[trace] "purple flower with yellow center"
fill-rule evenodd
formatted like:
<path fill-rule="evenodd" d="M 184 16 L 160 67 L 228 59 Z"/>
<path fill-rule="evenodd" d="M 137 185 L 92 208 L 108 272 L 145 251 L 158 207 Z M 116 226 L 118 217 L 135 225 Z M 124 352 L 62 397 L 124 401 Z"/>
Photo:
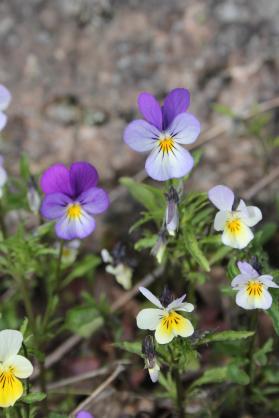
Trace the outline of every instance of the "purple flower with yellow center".
<path fill-rule="evenodd" d="M 9 105 L 11 100 L 11 95 L 7 88 L 0 84 L 0 132 L 6 125 L 7 121 L 7 117 L 5 113 L 2 112 L 5 111 Z"/>
<path fill-rule="evenodd" d="M 108 195 L 103 189 L 96 187 L 98 180 L 98 173 L 94 166 L 86 162 L 74 162 L 69 169 L 64 164 L 55 164 L 48 168 L 43 174 L 41 180 L 41 188 L 46 195 L 42 203 L 41 210 L 42 215 L 47 219 L 56 221 L 56 233 L 58 237 L 66 240 L 70 240 L 78 238 L 81 239 L 90 235 L 95 228 L 95 224 L 94 215 L 104 212 L 109 207 L 109 199 Z"/>
<path fill-rule="evenodd" d="M 186 89 L 178 88 L 171 91 L 165 99 L 162 107 L 153 95 L 146 92 L 141 93 L 138 98 L 138 104 L 139 110 L 145 120 L 135 120 L 126 127 L 124 134 L 124 140 L 127 145 L 134 150 L 140 152 L 151 152 L 146 161 L 145 168 L 149 176 L 156 180 L 163 181 L 174 178 L 181 178 L 190 172 L 194 164 L 193 158 L 189 152 L 183 148 L 180 144 L 191 144 L 196 140 L 200 132 L 200 122 L 190 113 L 186 112 L 190 103 L 190 92 Z"/>

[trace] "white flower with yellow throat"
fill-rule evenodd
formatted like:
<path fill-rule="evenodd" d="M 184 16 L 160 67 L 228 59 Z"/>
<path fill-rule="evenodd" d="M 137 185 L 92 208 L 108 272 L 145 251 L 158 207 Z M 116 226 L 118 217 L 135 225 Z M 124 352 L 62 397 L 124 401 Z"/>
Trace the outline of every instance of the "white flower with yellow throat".
<path fill-rule="evenodd" d="M 233 192 L 227 187 L 222 185 L 218 185 L 209 190 L 208 195 L 209 199 L 219 210 L 216 215 L 214 221 L 214 229 L 217 231 L 223 231 L 222 237 L 222 241 L 224 244 L 237 249 L 242 249 L 246 247 L 253 238 L 254 235 L 250 228 L 256 225 L 262 218 L 262 214 L 260 209 L 254 206 L 246 206 L 245 202 L 241 199 L 239 204 L 235 210 L 233 208 L 235 197 Z"/>
<path fill-rule="evenodd" d="M 155 331 L 155 339 L 160 344 L 166 344 L 172 341 L 176 336 L 187 337 L 192 336 L 194 329 L 190 321 L 177 312 L 191 312 L 194 310 L 194 306 L 190 303 L 183 302 L 186 296 L 185 294 L 181 297 L 172 301 L 166 306 L 154 295 L 147 289 L 140 286 L 139 291 L 152 303 L 158 308 L 149 308 L 141 310 L 137 316 L 137 324 L 138 328 L 148 330 Z"/>
<path fill-rule="evenodd" d="M 31 376 L 33 369 L 31 362 L 23 356 L 18 354 L 20 350 L 23 340 L 22 332 L 7 329 L 7 330 L 0 331 L 0 407 L 5 408 L 13 406 L 18 399 L 22 396 L 24 390 L 23 385 L 19 379 L 25 379 Z"/>
<path fill-rule="evenodd" d="M 239 261 L 237 264 L 240 271 L 240 274 L 235 277 L 232 281 L 231 285 L 233 289 L 238 291 L 236 295 L 236 304 L 241 307 L 248 310 L 257 309 L 261 309 L 266 310 L 270 308 L 272 304 L 272 297 L 268 289 L 270 287 L 275 288 L 279 287 L 273 280 L 272 276 L 267 274 L 261 275 L 248 263 Z"/>

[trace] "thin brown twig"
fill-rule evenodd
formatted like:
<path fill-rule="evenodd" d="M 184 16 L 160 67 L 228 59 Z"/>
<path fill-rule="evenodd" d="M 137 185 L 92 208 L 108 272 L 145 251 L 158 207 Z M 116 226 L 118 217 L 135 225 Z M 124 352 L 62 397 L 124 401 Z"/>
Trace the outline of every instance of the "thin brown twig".
<path fill-rule="evenodd" d="M 124 360 L 120 361 L 116 361 L 111 364 L 108 366 L 93 370 L 63 379 L 57 382 L 51 383 L 47 385 L 47 389 L 50 390 L 54 390 L 66 387 L 80 382 L 98 377 L 106 374 L 118 365 L 126 365 L 130 364 L 130 360 Z"/>
<path fill-rule="evenodd" d="M 99 386 L 93 391 L 91 395 L 78 405 L 76 409 L 70 414 L 70 418 L 74 418 L 75 414 L 80 411 L 85 409 L 88 408 L 92 401 L 117 378 L 119 374 L 123 372 L 125 368 L 124 367 L 123 365 L 118 365 L 117 367 L 109 377 Z"/>

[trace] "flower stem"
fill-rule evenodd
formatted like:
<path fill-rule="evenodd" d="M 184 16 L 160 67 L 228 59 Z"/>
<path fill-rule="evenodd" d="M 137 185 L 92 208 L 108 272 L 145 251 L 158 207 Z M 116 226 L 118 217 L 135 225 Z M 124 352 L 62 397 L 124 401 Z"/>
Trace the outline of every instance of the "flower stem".
<path fill-rule="evenodd" d="M 185 411 L 184 407 L 185 399 L 185 394 L 182 383 L 180 374 L 178 369 L 175 367 L 173 371 L 173 375 L 175 380 L 176 388 L 176 404 L 177 408 L 178 418 L 185 418 Z"/>
<path fill-rule="evenodd" d="M 255 375 L 254 361 L 253 358 L 256 346 L 257 331 L 258 321 L 258 313 L 256 309 L 251 313 L 250 322 L 249 330 L 254 331 L 254 335 L 252 336 L 248 350 L 248 356 L 249 362 L 248 362 L 246 371 L 248 375 L 250 380 L 248 385 L 246 386 L 245 395 L 246 403 L 249 404 L 249 399 L 252 393 L 252 389 L 254 381 Z"/>
<path fill-rule="evenodd" d="M 24 276 L 19 277 L 15 276 L 16 281 L 19 288 L 20 289 L 28 319 L 33 336 L 36 348 L 39 351 L 41 351 L 41 346 L 37 331 L 37 325 L 35 319 L 35 315 L 33 309 L 32 302 L 30 297 L 30 293 L 28 288 L 28 284 Z M 40 375 L 39 373 L 41 391 L 47 394 L 46 390 L 45 369 L 44 360 L 40 360 L 39 363 Z M 47 401 L 47 397 L 43 402 L 46 413 L 48 409 Z"/>
<path fill-rule="evenodd" d="M 55 293 L 59 292 L 61 285 L 61 268 L 63 252 L 64 248 L 64 243 L 66 243 L 62 240 L 61 242 L 60 240 L 60 245 L 58 257 L 57 262 L 55 278 L 54 293 Z"/>

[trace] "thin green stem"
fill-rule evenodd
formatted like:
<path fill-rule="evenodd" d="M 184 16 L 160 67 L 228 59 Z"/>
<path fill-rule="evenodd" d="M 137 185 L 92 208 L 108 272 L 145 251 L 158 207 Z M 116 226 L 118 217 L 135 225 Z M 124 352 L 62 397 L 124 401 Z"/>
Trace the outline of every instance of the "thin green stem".
<path fill-rule="evenodd" d="M 33 335 L 34 340 L 37 350 L 40 351 L 41 347 L 40 340 L 38 337 L 36 322 L 29 290 L 27 282 L 23 274 L 21 277 L 15 276 L 15 278 L 22 295 L 23 301 L 28 318 Z M 47 389 L 45 375 L 45 368 L 44 361 L 39 360 L 39 364 L 40 374 L 39 373 L 41 391 L 47 394 Z M 46 412 L 48 409 L 47 398 L 44 401 L 44 406 Z"/>
<path fill-rule="evenodd" d="M 55 293 L 59 292 L 61 285 L 61 268 L 63 252 L 64 248 L 64 243 L 66 243 L 62 240 L 61 242 L 60 240 L 60 245 L 58 257 L 57 262 L 55 278 L 54 291 L 53 293 Z"/>
<path fill-rule="evenodd" d="M 169 344 L 168 348 L 171 358 L 171 370 L 173 378 L 175 383 L 176 389 L 176 406 L 178 418 L 185 418 L 185 393 L 182 382 L 177 362 L 174 357 L 172 349 L 172 348 Z"/>
<path fill-rule="evenodd" d="M 251 339 L 250 342 L 247 355 L 248 357 L 249 362 L 248 362 L 246 371 L 248 375 L 250 380 L 248 385 L 246 386 L 245 395 L 246 405 L 248 406 L 249 404 L 249 400 L 251 396 L 252 392 L 252 388 L 254 383 L 255 375 L 255 367 L 254 360 L 253 358 L 256 346 L 257 333 L 258 319 L 258 313 L 256 309 L 251 313 L 249 329 L 254 332 L 254 334 Z"/>

